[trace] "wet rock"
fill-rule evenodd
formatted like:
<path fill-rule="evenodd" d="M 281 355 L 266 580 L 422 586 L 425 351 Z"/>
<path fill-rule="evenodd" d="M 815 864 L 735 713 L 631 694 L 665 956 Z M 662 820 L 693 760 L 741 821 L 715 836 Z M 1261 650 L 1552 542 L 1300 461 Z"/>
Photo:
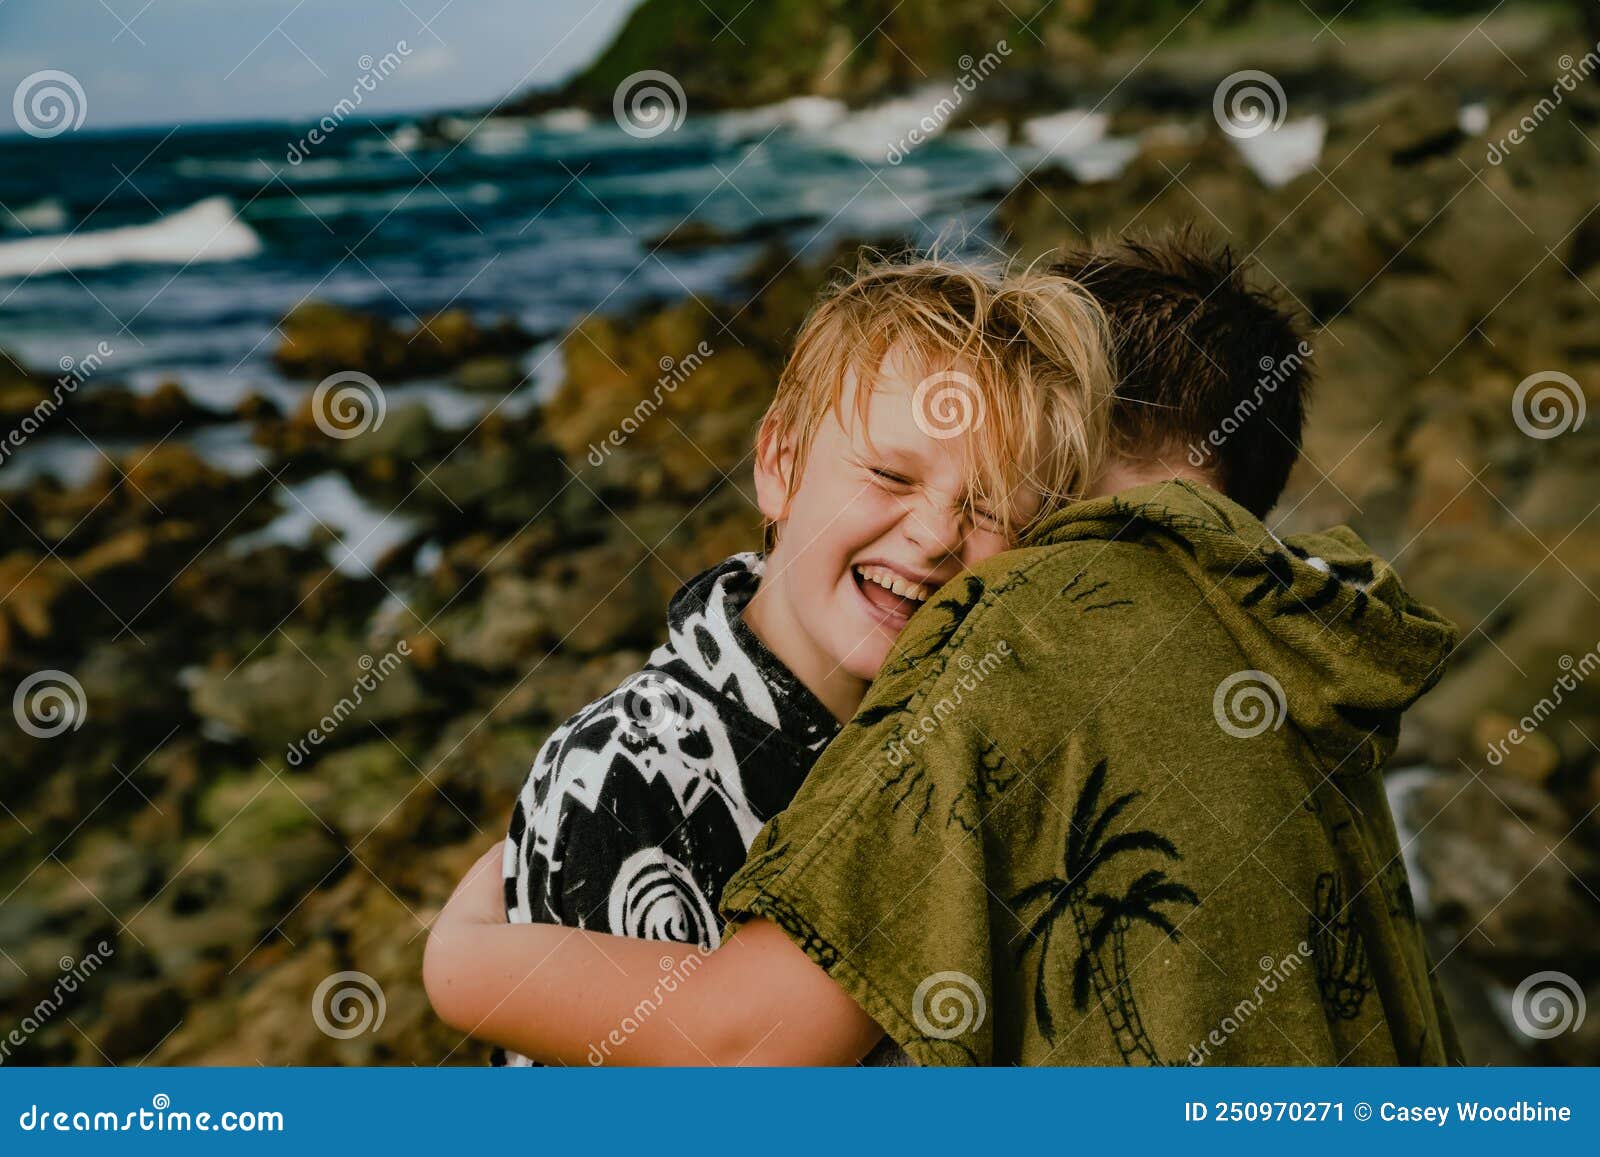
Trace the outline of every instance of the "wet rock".
<path fill-rule="evenodd" d="M 121 982 L 108 988 L 100 1015 L 93 1024 L 91 1034 L 100 1052 L 114 1062 L 142 1060 L 182 1021 L 186 1004 L 177 986 L 172 981 L 153 979 Z"/>
<path fill-rule="evenodd" d="M 531 347 L 534 338 L 508 319 L 487 327 L 478 325 L 464 310 L 452 309 L 421 319 L 409 330 L 403 329 L 376 315 L 323 302 L 307 302 L 295 308 L 279 325 L 284 339 L 274 354 L 274 363 L 286 376 L 313 380 L 344 372 L 361 372 L 385 383 L 438 374 L 473 359 L 514 354 Z"/>
<path fill-rule="evenodd" d="M 149 394 L 139 394 L 120 387 L 99 386 L 85 388 L 73 396 L 68 410 L 74 423 L 90 436 L 127 435 L 159 439 L 169 435 L 177 428 L 233 420 L 234 415 L 228 411 L 205 406 L 193 401 L 177 381 L 165 381 Z"/>
<path fill-rule="evenodd" d="M 1600 966 L 1600 910 L 1584 892 L 1583 881 L 1595 879 L 1600 863 L 1585 847 L 1567 839 L 1573 825 L 1557 801 L 1540 789 L 1523 781 L 1491 772 L 1476 776 L 1440 775 L 1411 795 L 1406 817 L 1410 829 L 1421 833 L 1414 846 L 1434 917 L 1454 948 L 1509 985 L 1554 960 L 1580 979 L 1595 977 Z"/>
<path fill-rule="evenodd" d="M 1394 84 L 1346 106 L 1331 118 L 1326 149 L 1333 158 L 1363 156 L 1372 158 L 1370 164 L 1380 169 L 1405 169 L 1435 158 L 1452 156 L 1466 138 L 1459 124 L 1459 108 L 1464 102 L 1455 84 L 1425 82 Z"/>
<path fill-rule="evenodd" d="M 369 465 L 377 459 L 387 459 L 397 464 L 426 460 L 437 455 L 447 436 L 436 424 L 428 408 L 419 401 L 389 408 L 382 422 L 356 437 L 334 442 L 330 447 L 339 459 L 350 464 Z M 306 407 L 296 415 L 296 424 L 308 439 L 316 440 L 321 433 L 324 447 L 328 445 L 325 434 L 319 429 L 315 435 L 305 428 L 305 421 L 311 417 L 309 398 Z M 451 444 L 460 440 L 458 436 L 450 439 Z"/>
<path fill-rule="evenodd" d="M 526 670 L 554 647 L 578 655 L 603 653 L 621 647 L 649 645 L 661 631 L 665 608 L 643 563 L 644 552 L 618 544 L 577 552 L 554 560 L 548 572 L 533 578 L 498 573 L 487 580 L 481 602 L 443 618 L 437 626 L 453 658 L 490 671 Z"/>
<path fill-rule="evenodd" d="M 1498 576 L 1507 620 L 1495 629 L 1493 645 L 1469 639 L 1462 655 L 1452 658 L 1446 676 L 1413 710 L 1416 723 L 1438 737 L 1442 746 L 1450 747 L 1447 762 L 1464 755 L 1475 768 L 1485 754 L 1466 747 L 1476 719 L 1496 709 L 1517 719 L 1537 718 L 1537 729 L 1549 733 L 1565 728 L 1574 712 L 1595 710 L 1600 688 L 1579 680 L 1572 691 L 1559 686 L 1582 652 L 1573 642 L 1600 639 L 1600 608 L 1587 591 L 1564 574 L 1528 573 L 1525 546 L 1523 561 Z"/>
<path fill-rule="evenodd" d="M 566 381 L 546 409 L 546 429 L 575 471 L 596 474 L 600 487 L 618 487 L 649 496 L 653 493 L 699 494 L 744 463 L 752 447 L 754 427 L 771 396 L 775 374 L 750 350 L 718 332 L 702 308 L 692 302 L 668 308 L 626 325 L 594 317 L 566 340 Z"/>
<path fill-rule="evenodd" d="M 428 699 L 406 660 L 387 646 L 364 647 L 351 639 L 308 639 L 285 641 L 279 649 L 247 660 L 235 670 L 221 664 L 197 673 L 190 689 L 190 707 L 202 720 L 249 740 L 257 750 L 278 761 L 289 759 L 291 743 L 303 761 L 310 761 L 330 744 L 356 737 L 364 726 L 411 718 L 428 705 Z M 313 731 L 328 738 L 318 741 L 311 738 Z"/>
<path fill-rule="evenodd" d="M 1561 763 L 1561 751 L 1549 737 L 1539 732 L 1525 733 L 1520 729 L 1518 720 L 1501 712 L 1490 712 L 1481 717 L 1474 726 L 1472 735 L 1473 749 L 1481 753 L 1495 753 L 1484 757 L 1503 773 L 1536 784 L 1543 784 Z"/>
<path fill-rule="evenodd" d="M 70 579 L 64 566 L 24 551 L 17 551 L 0 558 L 0 583 L 11 592 L 0 606 L 0 662 L 15 658 L 28 642 L 44 638 L 52 632 L 52 611 Z"/>
<path fill-rule="evenodd" d="M 309 891 L 330 881 L 348 862 L 344 849 L 302 793 L 303 788 L 259 765 L 257 770 L 222 776 L 202 798 L 197 809 L 198 831 L 180 848 L 174 871 L 151 900 L 127 918 L 127 924 L 159 964 L 164 975 L 178 975 L 208 960 L 233 971 L 273 937 L 273 929 Z"/>
<path fill-rule="evenodd" d="M 545 440 L 530 434 L 507 431 L 504 435 L 488 420 L 466 439 L 454 441 L 438 464 L 429 468 L 425 482 L 414 471 L 403 479 L 407 511 L 414 510 L 430 524 L 450 528 L 477 526 L 520 529 L 541 518 L 559 518 L 558 496 L 571 489 L 570 476 L 556 451 Z M 589 497 L 580 488 L 571 498 L 581 500 Z"/>
<path fill-rule="evenodd" d="M 456 368 L 451 378 L 452 384 L 459 388 L 470 392 L 504 396 L 512 392 L 524 381 L 526 376 L 519 361 L 506 357 L 477 357 L 465 362 Z"/>
<path fill-rule="evenodd" d="M 404 752 L 387 739 L 378 739 L 332 753 L 316 762 L 315 783 L 306 789 L 315 796 L 317 813 L 349 844 L 358 844 L 380 833 L 391 837 L 413 835 L 417 812 L 441 806 L 441 802 L 428 785 L 422 769 L 412 766 Z M 413 799 L 417 802 L 406 810 Z"/>

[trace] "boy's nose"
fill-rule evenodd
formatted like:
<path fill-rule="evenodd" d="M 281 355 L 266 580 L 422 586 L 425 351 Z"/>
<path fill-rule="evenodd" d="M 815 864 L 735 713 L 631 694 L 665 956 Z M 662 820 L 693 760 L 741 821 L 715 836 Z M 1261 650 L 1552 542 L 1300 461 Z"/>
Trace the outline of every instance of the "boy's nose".
<path fill-rule="evenodd" d="M 942 503 L 925 501 L 915 505 L 908 511 L 904 520 L 904 532 L 909 540 L 928 557 L 936 562 L 959 551 L 966 534 L 964 515 Z"/>

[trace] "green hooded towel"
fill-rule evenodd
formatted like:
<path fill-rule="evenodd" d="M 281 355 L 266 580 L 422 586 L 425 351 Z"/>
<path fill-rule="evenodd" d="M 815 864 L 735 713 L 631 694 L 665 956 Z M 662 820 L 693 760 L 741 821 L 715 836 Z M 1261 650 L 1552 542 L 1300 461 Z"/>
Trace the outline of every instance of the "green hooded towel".
<path fill-rule="evenodd" d="M 728 918 L 768 917 L 800 944 L 920 1064 L 1441 1064 L 1459 1060 L 1450 1020 L 1433 983 L 1381 777 L 1404 710 L 1437 681 L 1455 638 L 1449 623 L 1409 598 L 1394 573 L 1347 528 L 1281 542 L 1245 509 L 1204 488 L 1173 481 L 1075 505 L 1045 520 L 1025 548 L 996 557 L 947 585 L 913 618 L 857 716 L 823 755 L 790 807 L 769 823 L 722 899 Z"/>

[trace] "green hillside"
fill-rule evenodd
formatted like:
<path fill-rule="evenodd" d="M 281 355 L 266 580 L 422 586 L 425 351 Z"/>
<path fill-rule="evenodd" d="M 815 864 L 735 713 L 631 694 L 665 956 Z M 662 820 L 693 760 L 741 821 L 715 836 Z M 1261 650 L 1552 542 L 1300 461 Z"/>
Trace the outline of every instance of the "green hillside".
<path fill-rule="evenodd" d="M 980 58 L 1004 39 L 1009 69 L 1033 72 L 1090 60 L 1097 51 L 1138 43 L 1147 47 L 1165 38 L 1177 42 L 1271 22 L 1321 32 L 1319 18 L 1343 23 L 1399 15 L 1455 15 L 1492 9 L 1484 0 L 1355 0 L 1347 5 L 1336 0 L 1158 0 L 1135 4 L 1103 0 L 850 0 L 645 0 L 601 56 L 557 92 L 532 94 L 519 103 L 521 111 L 561 104 L 607 107 L 619 83 L 644 69 L 668 72 L 682 85 L 691 107 L 702 109 L 754 106 L 804 94 L 860 100 L 960 73 L 962 58 Z"/>

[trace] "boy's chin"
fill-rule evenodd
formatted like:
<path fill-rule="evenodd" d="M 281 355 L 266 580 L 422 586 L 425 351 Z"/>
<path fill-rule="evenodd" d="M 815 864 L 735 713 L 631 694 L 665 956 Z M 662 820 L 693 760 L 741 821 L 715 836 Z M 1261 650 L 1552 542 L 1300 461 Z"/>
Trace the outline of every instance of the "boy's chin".
<path fill-rule="evenodd" d="M 888 655 L 888 647 L 879 649 L 875 648 L 874 653 L 869 655 L 864 654 L 859 651 L 852 655 L 840 666 L 853 677 L 868 682 L 875 680 L 879 675 Z"/>

